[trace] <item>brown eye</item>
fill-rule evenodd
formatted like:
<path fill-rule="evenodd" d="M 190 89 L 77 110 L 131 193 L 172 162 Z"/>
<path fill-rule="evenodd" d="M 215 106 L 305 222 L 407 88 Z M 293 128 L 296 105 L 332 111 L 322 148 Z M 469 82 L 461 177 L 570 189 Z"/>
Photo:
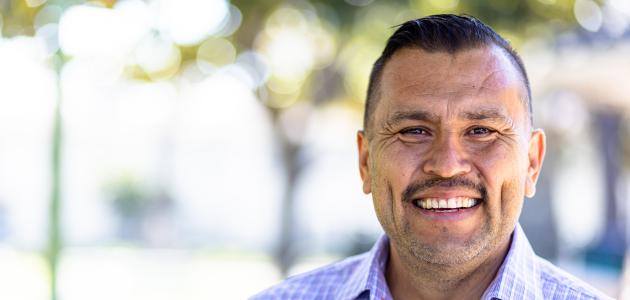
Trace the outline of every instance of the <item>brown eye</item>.
<path fill-rule="evenodd" d="M 429 135 L 429 132 L 423 128 L 415 127 L 413 128 L 408 128 L 401 131 L 402 134 L 405 135 Z"/>
<path fill-rule="evenodd" d="M 487 135 L 493 132 L 493 130 L 483 127 L 478 127 L 471 129 L 467 134 L 479 136 Z"/>

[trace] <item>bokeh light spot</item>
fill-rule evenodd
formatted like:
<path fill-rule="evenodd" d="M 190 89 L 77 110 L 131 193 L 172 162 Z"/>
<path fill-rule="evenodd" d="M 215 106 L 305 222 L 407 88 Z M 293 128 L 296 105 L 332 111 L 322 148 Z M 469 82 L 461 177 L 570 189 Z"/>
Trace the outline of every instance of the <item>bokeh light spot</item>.
<path fill-rule="evenodd" d="M 239 8 L 233 5 L 229 5 L 229 17 L 225 19 L 225 21 L 220 30 L 216 32 L 215 36 L 223 36 L 221 37 L 229 36 L 235 33 L 241 25 L 243 16 Z"/>
<path fill-rule="evenodd" d="M 273 35 L 276 31 L 284 31 L 288 28 L 291 28 L 297 31 L 306 30 L 308 27 L 306 19 L 304 15 L 298 10 L 294 8 L 290 7 L 281 7 L 271 14 L 266 22 L 266 26 L 265 30 Z"/>
<path fill-rule="evenodd" d="M 179 69 L 181 61 L 181 54 L 179 48 L 169 41 L 158 36 L 147 37 L 136 49 L 135 58 L 137 63 L 147 74 L 152 80 L 160 80 L 169 78 L 175 74 Z"/>
<path fill-rule="evenodd" d="M 273 38 L 268 49 L 268 55 L 275 73 L 282 77 L 288 78 L 301 77 L 305 76 L 305 73 L 309 71 L 313 64 L 313 46 L 308 38 L 296 31 L 290 30 L 286 30 L 276 34 Z"/>
<path fill-rule="evenodd" d="M 574 7 L 574 14 L 579 24 L 585 29 L 589 31 L 596 32 L 601 28 L 603 19 L 603 15 L 601 9 L 598 4 L 591 0 L 576 0 Z"/>
<path fill-rule="evenodd" d="M 199 64 L 199 68 L 203 70 L 207 64 L 217 67 L 233 63 L 236 57 L 236 50 L 230 41 L 220 38 L 210 38 L 200 45 L 197 50 L 197 63 Z"/>
<path fill-rule="evenodd" d="M 237 59 L 237 64 L 242 68 L 248 73 L 252 80 L 253 88 L 262 86 L 266 82 L 269 77 L 270 73 L 269 68 L 265 59 L 262 55 L 253 51 L 246 51 L 248 52 L 241 53 Z"/>
<path fill-rule="evenodd" d="M 225 0 L 162 0 L 157 3 L 160 26 L 164 33 L 171 37 L 175 43 L 183 45 L 190 45 L 195 44 L 221 29 L 221 26 L 229 15 L 228 5 Z"/>

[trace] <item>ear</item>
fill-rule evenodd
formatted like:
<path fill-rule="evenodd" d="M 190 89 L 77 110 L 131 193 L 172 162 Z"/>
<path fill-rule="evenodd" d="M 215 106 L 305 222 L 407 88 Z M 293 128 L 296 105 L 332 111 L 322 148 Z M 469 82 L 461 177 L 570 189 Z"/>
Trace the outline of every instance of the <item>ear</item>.
<path fill-rule="evenodd" d="M 371 191 L 371 180 L 370 173 L 368 165 L 369 155 L 369 143 L 364 131 L 361 130 L 357 132 L 357 142 L 359 157 L 359 165 L 360 175 L 363 182 L 363 192 L 368 195 Z"/>
<path fill-rule="evenodd" d="M 537 129 L 532 132 L 529 142 L 528 159 L 527 180 L 526 178 L 525 194 L 528 198 L 532 198 L 535 194 L 536 190 L 536 183 L 540 173 L 543 161 L 545 155 L 546 145 L 546 137 L 542 129 Z"/>

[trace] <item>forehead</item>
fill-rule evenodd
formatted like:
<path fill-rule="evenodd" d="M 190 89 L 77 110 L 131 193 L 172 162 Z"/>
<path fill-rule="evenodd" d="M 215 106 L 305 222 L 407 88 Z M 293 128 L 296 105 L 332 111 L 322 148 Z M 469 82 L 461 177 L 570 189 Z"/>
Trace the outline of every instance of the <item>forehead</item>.
<path fill-rule="evenodd" d="M 477 106 L 492 107 L 526 117 L 525 108 L 526 88 L 518 71 L 502 48 L 496 47 L 485 47 L 460 51 L 453 54 L 445 52 L 428 52 L 418 49 L 402 49 L 395 53 L 385 66 L 381 79 L 379 103 L 376 109 L 377 115 L 379 110 L 387 111 L 406 107 L 413 108 L 421 105 L 426 108 L 445 105 L 450 110 L 456 110 L 462 107 L 473 107 Z M 514 115 L 516 120 L 521 116 Z"/>

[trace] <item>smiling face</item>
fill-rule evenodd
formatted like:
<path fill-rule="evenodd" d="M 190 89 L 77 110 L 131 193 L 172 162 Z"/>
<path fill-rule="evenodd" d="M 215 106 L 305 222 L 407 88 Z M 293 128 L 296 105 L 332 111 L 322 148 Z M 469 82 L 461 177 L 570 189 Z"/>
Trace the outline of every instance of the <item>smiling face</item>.
<path fill-rule="evenodd" d="M 391 240 L 394 260 L 398 259 L 408 265 L 419 262 L 444 265 L 479 264 L 493 255 L 505 250 L 520 213 L 524 196 L 532 196 L 544 154 L 544 134 L 539 130 L 531 130 L 525 102 L 527 91 L 517 70 L 502 49 L 494 46 L 460 51 L 453 54 L 445 52 L 428 52 L 418 49 L 401 49 L 393 55 L 384 68 L 380 83 L 379 98 L 369 124 L 368 137 L 361 131 L 358 136 L 361 174 L 364 192 L 372 194 L 377 217 Z"/>

